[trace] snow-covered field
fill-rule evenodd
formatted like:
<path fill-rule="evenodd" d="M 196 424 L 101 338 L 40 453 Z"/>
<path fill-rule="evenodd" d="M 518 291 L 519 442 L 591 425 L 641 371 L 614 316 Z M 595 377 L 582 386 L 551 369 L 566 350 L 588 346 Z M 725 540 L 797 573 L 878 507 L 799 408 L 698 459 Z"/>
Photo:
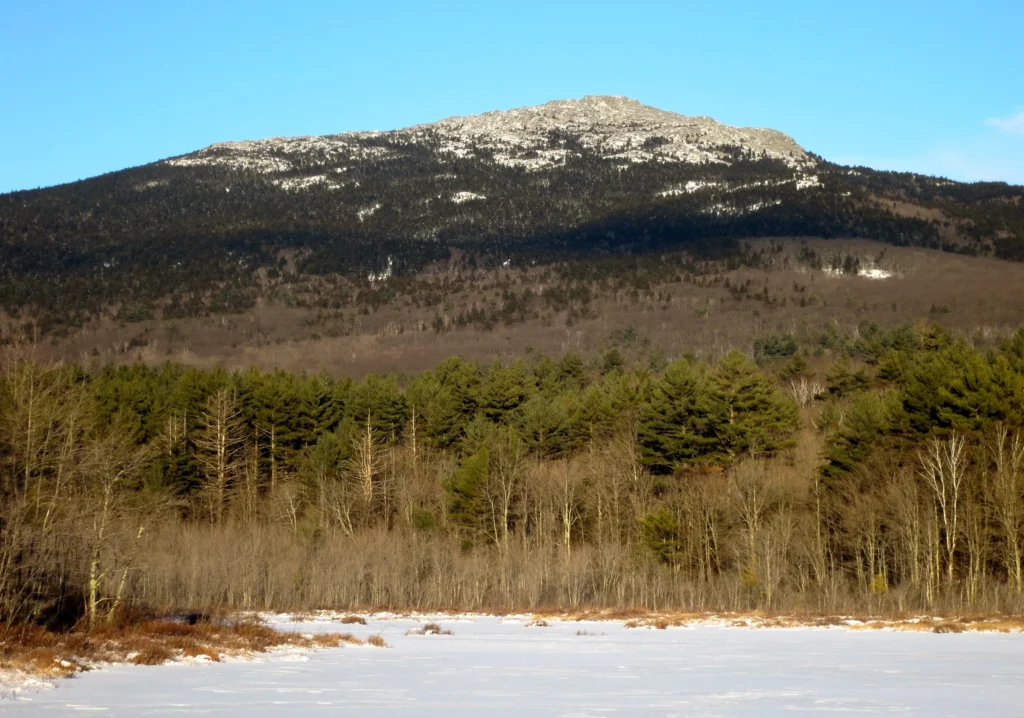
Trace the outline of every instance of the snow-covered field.
<path fill-rule="evenodd" d="M 455 635 L 406 636 L 427 619 L 375 618 L 366 625 L 343 626 L 326 618 L 294 625 L 285 618 L 272 619 L 282 627 L 308 632 L 350 630 L 361 638 L 381 632 L 391 648 L 349 647 L 308 653 L 291 651 L 217 664 L 107 667 L 60 683 L 55 689 L 21 695 L 0 702 L 0 715 L 70 716 L 93 712 L 106 716 L 199 714 L 259 718 L 270 716 L 482 716 L 486 718 L 562 716 L 777 716 L 863 713 L 908 716 L 1024 716 L 1024 634 L 942 634 L 814 628 L 754 629 L 710 625 L 662 630 L 624 627 L 621 622 L 554 622 L 548 627 L 527 626 L 523 619 L 433 617 Z"/>

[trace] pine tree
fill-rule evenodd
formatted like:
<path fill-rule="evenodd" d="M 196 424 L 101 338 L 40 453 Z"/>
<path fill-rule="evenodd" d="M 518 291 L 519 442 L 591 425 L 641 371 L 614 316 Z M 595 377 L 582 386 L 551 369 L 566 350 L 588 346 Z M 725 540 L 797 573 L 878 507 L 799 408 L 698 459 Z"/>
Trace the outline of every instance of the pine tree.
<path fill-rule="evenodd" d="M 528 375 L 524 363 L 520 360 L 509 366 L 505 366 L 496 360 L 490 367 L 479 390 L 479 407 L 489 419 L 495 422 L 501 422 L 519 407 L 534 388 L 528 380 Z"/>
<path fill-rule="evenodd" d="M 375 441 L 390 445 L 395 443 L 400 439 L 404 427 L 408 419 L 408 404 L 394 376 L 380 376 L 372 374 L 350 392 L 346 416 L 360 432 L 368 421 Z"/>
<path fill-rule="evenodd" d="M 771 453 L 790 445 L 797 425 L 797 410 L 795 404 L 781 393 L 770 377 L 763 373 L 741 353 L 734 350 L 723 358 L 711 377 L 711 385 L 716 406 L 714 432 L 719 442 L 719 450 L 730 461 L 742 454 L 751 451 Z"/>
<path fill-rule="evenodd" d="M 656 511 L 645 516 L 640 523 L 641 534 L 644 546 L 657 558 L 665 564 L 674 564 L 681 551 L 681 527 L 677 516 L 666 507 L 662 507 Z"/>
<path fill-rule="evenodd" d="M 488 448 L 481 448 L 464 460 L 459 468 L 443 485 L 448 495 L 448 516 L 460 527 L 471 532 L 478 532 L 481 528 L 480 523 L 486 513 L 485 486 L 488 480 L 490 468 L 490 454 Z"/>
<path fill-rule="evenodd" d="M 415 394 L 425 416 L 424 434 L 438 448 L 448 448 L 457 444 L 464 435 L 467 426 L 478 410 L 480 381 L 476 367 L 455 356 L 446 360 L 415 385 Z"/>
<path fill-rule="evenodd" d="M 786 380 L 794 380 L 806 375 L 808 370 L 808 363 L 801 350 L 797 350 L 785 365 L 781 373 L 781 377 Z"/>
<path fill-rule="evenodd" d="M 850 472 L 869 457 L 881 444 L 883 439 L 895 429 L 900 411 L 900 395 L 896 392 L 879 393 L 865 392 L 856 395 L 851 399 L 842 414 L 842 419 L 829 436 L 826 445 L 825 454 L 828 462 L 823 469 L 823 474 L 834 484 L 836 480 Z"/>
<path fill-rule="evenodd" d="M 573 394 L 562 394 L 552 397 L 537 394 L 522 405 L 522 414 L 519 426 L 522 435 L 532 453 L 537 456 L 548 458 L 561 456 L 569 451 L 571 444 L 572 417 L 577 409 Z"/>
<path fill-rule="evenodd" d="M 588 387 L 581 396 L 572 415 L 571 434 L 574 445 L 593 448 L 600 439 L 610 434 L 614 426 L 616 414 L 610 398 L 601 384 L 595 384 Z"/>
<path fill-rule="evenodd" d="M 558 364 L 555 379 L 562 386 L 566 388 L 577 388 L 581 385 L 585 367 L 582 359 L 578 354 L 570 352 L 564 355 Z"/>
<path fill-rule="evenodd" d="M 714 431 L 715 423 L 713 399 L 705 367 L 688 360 L 681 360 L 669 365 L 661 379 L 653 383 L 650 400 L 641 407 L 639 422 L 639 441 L 641 445 L 641 457 L 644 464 L 659 472 L 670 472 L 686 464 L 696 462 L 719 450 L 720 442 Z"/>

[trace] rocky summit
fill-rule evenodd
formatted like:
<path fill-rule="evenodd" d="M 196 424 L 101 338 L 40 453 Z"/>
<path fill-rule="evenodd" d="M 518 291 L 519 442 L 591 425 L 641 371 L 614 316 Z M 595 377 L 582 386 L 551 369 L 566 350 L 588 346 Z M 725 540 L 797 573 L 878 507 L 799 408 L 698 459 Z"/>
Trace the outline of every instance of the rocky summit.
<path fill-rule="evenodd" d="M 355 132 L 319 137 L 271 138 L 266 140 L 219 143 L 191 154 L 166 161 L 173 166 L 207 165 L 259 171 L 267 174 L 286 173 L 300 167 L 321 168 L 344 174 L 348 163 L 387 158 L 391 153 L 366 143 L 383 138 L 389 142 L 424 146 L 458 158 L 476 157 L 507 166 L 535 170 L 564 165 L 574 154 L 569 137 L 601 158 L 618 163 L 668 162 L 730 164 L 737 148 L 755 157 L 779 160 L 793 168 L 812 169 L 817 162 L 790 137 L 776 130 L 732 127 L 703 116 L 690 117 L 644 105 L 631 98 L 612 96 L 588 96 L 581 99 L 554 101 L 542 105 L 454 118 L 385 133 Z M 284 188 L 300 188 L 315 183 L 337 186 L 344 182 L 338 177 L 311 175 L 307 181 L 282 181 Z"/>

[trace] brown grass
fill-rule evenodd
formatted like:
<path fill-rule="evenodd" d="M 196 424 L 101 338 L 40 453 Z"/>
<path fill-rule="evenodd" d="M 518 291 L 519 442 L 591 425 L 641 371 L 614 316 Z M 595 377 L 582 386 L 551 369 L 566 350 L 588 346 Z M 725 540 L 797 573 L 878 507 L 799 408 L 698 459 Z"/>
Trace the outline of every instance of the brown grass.
<path fill-rule="evenodd" d="M 940 633 L 993 632 L 1009 633 L 1024 632 L 1024 616 L 972 615 L 949 617 L 925 617 L 909 615 L 883 617 L 861 616 L 841 616 L 822 614 L 793 615 L 789 614 L 768 614 L 761 612 L 739 613 L 686 612 L 593 611 L 559 613 L 545 612 L 544 617 L 567 622 L 592 621 L 623 621 L 623 626 L 628 629 L 649 628 L 664 630 L 668 628 L 707 623 L 745 628 L 766 628 L 835 627 L 853 630 L 873 630 L 886 629 Z M 529 625 L 549 624 L 547 620 L 535 618 Z"/>
<path fill-rule="evenodd" d="M 367 621 L 364 617 L 357 615 L 347 615 L 339 619 L 338 619 L 340 623 L 348 625 L 355 624 L 362 625 L 366 625 Z"/>
<path fill-rule="evenodd" d="M 102 663 L 131 663 L 139 665 L 158 665 L 175 659 L 204 657 L 211 661 L 220 661 L 222 657 L 264 652 L 279 646 L 293 646 L 310 649 L 340 647 L 347 644 L 360 645 L 365 644 L 350 633 L 304 634 L 278 631 L 255 620 L 249 618 L 233 621 L 188 623 L 170 619 L 143 620 L 126 626 L 100 628 L 92 631 L 52 632 L 41 628 L 25 626 L 0 631 L 8 636 L 0 644 L 0 668 L 19 671 L 42 677 L 67 677 Z M 385 645 L 378 635 L 364 642 L 376 646 Z"/>
<path fill-rule="evenodd" d="M 383 648 L 389 647 L 382 635 L 378 634 L 374 634 L 366 639 L 365 643 L 372 646 Z"/>
<path fill-rule="evenodd" d="M 430 622 L 417 629 L 410 629 L 405 635 L 427 636 L 425 635 L 454 635 L 453 631 L 449 629 L 445 629 L 437 623 Z"/>

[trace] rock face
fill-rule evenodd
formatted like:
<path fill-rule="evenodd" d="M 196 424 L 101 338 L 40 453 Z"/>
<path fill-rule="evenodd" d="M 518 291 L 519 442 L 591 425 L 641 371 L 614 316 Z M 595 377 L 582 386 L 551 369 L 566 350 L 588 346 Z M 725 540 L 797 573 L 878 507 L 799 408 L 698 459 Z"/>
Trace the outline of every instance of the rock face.
<path fill-rule="evenodd" d="M 562 133 L 578 138 L 579 143 L 607 159 L 628 162 L 670 161 L 696 163 L 728 162 L 729 154 L 721 148 L 739 147 L 761 156 L 782 160 L 792 166 L 813 166 L 814 161 L 792 138 L 776 130 L 732 127 L 703 116 L 690 117 L 644 105 L 630 98 L 614 96 L 588 96 L 578 100 L 560 100 L 537 106 L 464 117 L 455 117 L 403 131 L 409 133 L 436 133 L 448 140 L 447 151 L 466 152 L 474 145 L 493 150 L 496 161 L 532 167 L 559 163 L 568 150 L 552 146 L 552 137 Z M 536 158 L 521 158 L 524 152 L 537 152 Z"/>
<path fill-rule="evenodd" d="M 434 123 L 383 133 L 355 132 L 319 137 L 273 138 L 263 140 L 219 143 L 192 154 L 167 160 L 171 166 L 219 166 L 268 174 L 287 173 L 302 168 L 333 168 L 334 177 L 319 177 L 317 183 L 343 187 L 348 164 L 389 158 L 394 152 L 387 145 L 377 145 L 374 140 L 431 147 L 443 154 L 491 160 L 501 165 L 536 170 L 563 165 L 568 158 L 583 149 L 609 161 L 624 164 L 659 162 L 702 164 L 729 164 L 738 151 L 752 157 L 779 160 L 795 170 L 812 170 L 816 163 L 792 138 L 776 130 L 730 127 L 705 116 L 690 117 L 644 105 L 628 97 L 588 96 L 578 100 L 559 100 L 536 106 L 463 117 L 453 117 Z"/>

